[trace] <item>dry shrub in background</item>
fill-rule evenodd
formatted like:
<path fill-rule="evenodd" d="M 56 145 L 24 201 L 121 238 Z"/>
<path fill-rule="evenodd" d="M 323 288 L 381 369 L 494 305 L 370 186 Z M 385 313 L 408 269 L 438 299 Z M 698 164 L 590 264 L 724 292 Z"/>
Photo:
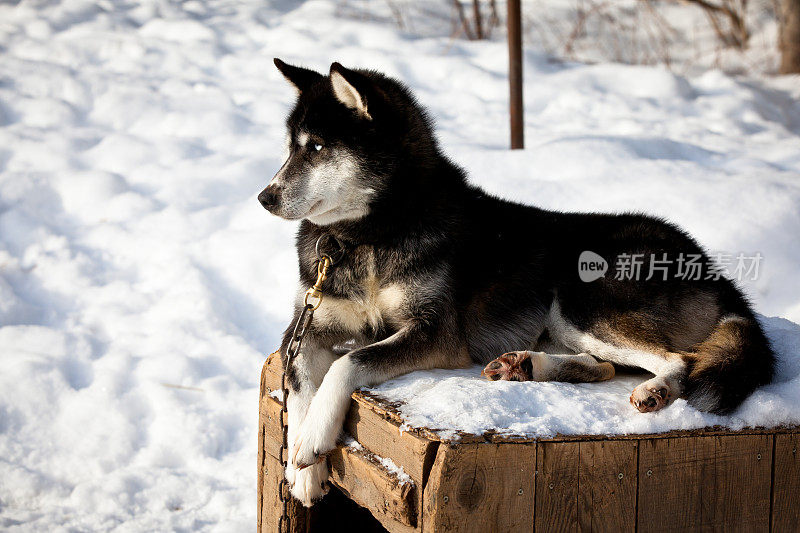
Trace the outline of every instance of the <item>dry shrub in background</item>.
<path fill-rule="evenodd" d="M 525 5 L 531 7 L 523 15 L 530 42 L 540 42 L 544 51 L 556 58 L 589 62 L 613 61 L 630 64 L 662 65 L 681 73 L 717 68 L 732 73 L 771 74 L 776 72 L 778 63 L 777 34 L 777 6 L 774 0 L 568 0 L 557 2 L 552 0 L 532 0 Z M 557 3 L 561 6 L 560 10 L 553 8 Z"/>
<path fill-rule="evenodd" d="M 572 16 L 542 10 L 532 13 L 525 13 L 524 17 L 529 33 L 538 37 L 548 52 L 555 57 L 586 62 L 614 61 L 630 64 L 664 64 L 669 67 L 672 63 L 670 45 L 678 36 L 677 30 L 655 9 L 649 0 L 640 0 L 633 2 L 617 2 L 610 0 L 574 0 Z"/>
<path fill-rule="evenodd" d="M 471 40 L 487 39 L 491 38 L 492 30 L 500 24 L 500 19 L 497 9 L 496 0 L 490 0 L 487 2 L 481 2 L 478 0 L 472 0 L 472 16 L 471 18 L 466 14 L 463 3 L 459 0 L 451 0 L 457 15 L 464 35 Z M 482 8 L 482 4 L 488 4 L 489 12 L 488 18 L 484 13 L 485 9 Z"/>
<path fill-rule="evenodd" d="M 745 49 L 749 36 L 746 21 L 748 0 L 681 0 L 687 3 L 696 5 L 704 11 L 710 24 L 721 43 L 725 46 Z"/>
<path fill-rule="evenodd" d="M 663 65 L 679 73 L 697 72 L 713 68 L 740 74 L 767 74 L 800 72 L 800 0 L 523 0 L 522 7 L 525 49 L 546 53 L 556 60 L 569 60 L 593 63 L 610 61 L 630 64 Z M 505 39 L 506 2 L 496 0 L 339 0 L 339 12 L 345 16 L 393 21 L 401 30 L 424 37 L 448 35 L 452 38 L 474 39 Z"/>

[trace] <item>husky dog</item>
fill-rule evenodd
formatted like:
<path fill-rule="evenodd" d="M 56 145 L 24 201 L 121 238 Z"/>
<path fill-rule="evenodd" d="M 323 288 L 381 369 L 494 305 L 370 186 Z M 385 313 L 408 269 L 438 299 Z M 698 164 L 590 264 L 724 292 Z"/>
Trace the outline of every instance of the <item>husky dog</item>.
<path fill-rule="evenodd" d="M 715 413 L 731 412 L 757 387 L 771 381 L 775 356 L 746 299 L 731 281 L 713 273 L 715 264 L 691 237 L 669 222 L 637 214 L 608 215 L 554 212 L 499 199 L 466 182 L 465 173 L 440 152 L 429 117 L 404 85 L 375 71 L 348 69 L 334 62 L 327 75 L 274 60 L 277 67 L 298 91 L 297 101 L 288 118 L 289 156 L 258 200 L 269 212 L 289 220 L 301 220 L 297 241 L 301 285 L 295 309 L 295 321 L 303 308 L 302 297 L 318 273 L 315 245 L 321 236 L 332 237 L 345 251 L 323 286 L 324 300 L 289 371 L 288 430 L 290 462 L 286 474 L 294 495 L 307 506 L 324 494 L 328 472 L 323 455 L 335 447 L 353 391 L 414 370 L 485 364 L 484 374 L 491 379 L 584 382 L 605 380 L 614 376 L 614 365 L 641 368 L 655 375 L 632 390 L 630 403 L 641 412 L 657 411 L 680 397 L 699 409 Z M 612 265 L 631 258 L 639 258 L 641 277 L 602 275 L 588 282 L 579 277 L 579 258 L 587 251 Z M 690 256 L 703 275 L 680 275 Z M 333 347 L 353 339 L 357 347 L 340 356 Z M 282 342 L 284 358 L 293 330 L 290 325 Z"/>

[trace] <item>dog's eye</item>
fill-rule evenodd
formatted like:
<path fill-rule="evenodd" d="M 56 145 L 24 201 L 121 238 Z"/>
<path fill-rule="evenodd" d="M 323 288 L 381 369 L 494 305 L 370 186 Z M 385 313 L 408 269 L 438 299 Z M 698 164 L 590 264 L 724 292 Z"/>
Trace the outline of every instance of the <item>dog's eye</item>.
<path fill-rule="evenodd" d="M 319 152 L 324 147 L 320 144 L 314 144 L 313 147 L 315 151 Z"/>

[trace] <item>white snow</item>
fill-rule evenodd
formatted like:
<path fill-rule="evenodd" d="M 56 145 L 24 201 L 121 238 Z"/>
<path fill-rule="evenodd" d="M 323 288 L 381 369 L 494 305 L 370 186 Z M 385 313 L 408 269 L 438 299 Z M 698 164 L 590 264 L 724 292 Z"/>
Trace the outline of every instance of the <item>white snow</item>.
<path fill-rule="evenodd" d="M 344 437 L 341 442 L 343 445 L 351 448 L 355 450 L 360 451 L 364 450 L 364 447 L 356 440 L 351 436 L 347 434 L 343 434 Z"/>
<path fill-rule="evenodd" d="M 380 69 L 407 82 L 435 117 L 446 153 L 467 168 L 475 182 L 503 196 L 552 208 L 600 211 L 638 210 L 663 215 L 683 225 L 712 250 L 763 254 L 761 277 L 742 284 L 761 314 L 785 318 L 764 321 L 783 358 L 779 383 L 762 389 L 729 422 L 734 426 L 796 420 L 799 397 L 800 260 L 800 85 L 795 78 L 736 78 L 714 70 L 684 78 L 659 67 L 558 64 L 531 50 L 525 55 L 526 151 L 508 152 L 505 42 L 456 42 L 444 36 L 414 37 L 383 18 L 349 17 L 337 2 L 158 1 L 27 0 L 0 4 L 0 476 L 0 529 L 25 531 L 110 530 L 240 531 L 255 524 L 255 463 L 259 370 L 288 323 L 297 278 L 292 238 L 297 225 L 268 216 L 254 198 L 282 163 L 283 121 L 295 94 L 272 65 L 273 56 L 325 70 L 332 61 Z M 594 385 L 488 383 L 472 371 L 434 371 L 384 385 L 384 394 L 415 390 L 441 408 L 440 419 L 456 428 L 502 427 L 511 431 L 640 431 L 705 424 L 703 416 L 680 403 L 653 416 L 623 410 L 633 380 Z M 409 424 L 429 424 L 429 412 L 406 405 Z M 602 396 L 603 411 L 585 408 L 586 394 Z M 432 376 L 441 376 L 446 397 L 435 391 Z M 458 422 L 449 405 L 464 402 Z M 484 411 L 488 393 L 500 409 Z"/>
<path fill-rule="evenodd" d="M 274 390 L 269 393 L 269 396 L 275 399 L 279 402 L 283 402 L 283 391 L 279 389 L 278 390 Z"/>
<path fill-rule="evenodd" d="M 719 416 L 701 412 L 689 406 L 685 400 L 679 398 L 668 408 L 654 413 L 640 414 L 631 407 L 628 399 L 633 388 L 647 379 L 648 374 L 621 374 L 606 382 L 581 384 L 496 381 L 489 382 L 480 376 L 481 366 L 461 370 L 437 370 L 413 372 L 375 387 L 372 392 L 397 405 L 406 426 L 431 429 L 444 439 L 458 441 L 460 432 L 477 435 L 489 431 L 509 436 L 536 437 L 552 437 L 558 435 L 598 435 L 643 434 L 721 426 L 736 430 L 748 427 L 774 427 L 800 424 L 800 326 L 784 318 L 761 318 L 778 354 L 779 362 L 773 383 L 758 390 L 731 416 Z"/>
<path fill-rule="evenodd" d="M 405 472 L 402 466 L 398 466 L 392 459 L 375 455 L 375 459 L 387 470 L 397 478 L 400 485 L 412 484 L 414 483 L 410 476 Z"/>

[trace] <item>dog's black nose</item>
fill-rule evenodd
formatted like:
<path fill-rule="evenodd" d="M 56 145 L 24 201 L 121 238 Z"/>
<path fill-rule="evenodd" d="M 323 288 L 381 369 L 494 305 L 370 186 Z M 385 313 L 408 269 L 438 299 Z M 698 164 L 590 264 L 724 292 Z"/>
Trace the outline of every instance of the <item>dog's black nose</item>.
<path fill-rule="evenodd" d="M 258 199 L 261 204 L 265 209 L 269 210 L 277 206 L 279 201 L 279 196 L 277 188 L 272 186 L 268 186 L 258 195 Z"/>

